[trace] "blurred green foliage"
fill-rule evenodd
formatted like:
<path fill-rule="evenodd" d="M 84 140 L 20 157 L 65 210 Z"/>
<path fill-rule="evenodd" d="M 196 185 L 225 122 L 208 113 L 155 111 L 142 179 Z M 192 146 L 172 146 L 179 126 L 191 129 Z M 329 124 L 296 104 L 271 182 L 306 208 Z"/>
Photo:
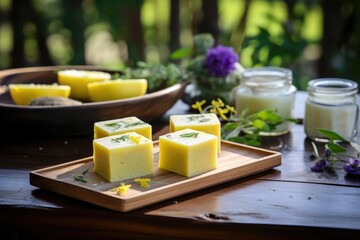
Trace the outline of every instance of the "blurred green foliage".
<path fill-rule="evenodd" d="M 360 82 L 360 39 L 360 2 L 356 0 L 229 0 L 91 0 L 1 0 L 0 5 L 0 69 L 44 65 L 77 65 L 88 64 L 105 66 L 118 69 L 127 66 L 134 66 L 139 60 L 151 63 L 169 63 L 172 50 L 176 48 L 191 49 L 193 44 L 193 36 L 206 30 L 214 35 L 217 44 L 230 45 L 239 52 L 241 64 L 245 67 L 270 65 L 290 68 L 294 74 L 294 83 L 300 89 L 306 89 L 307 81 L 317 77 L 344 77 Z M 208 13 L 218 13 L 211 17 Z M 191 54 L 184 50 L 182 54 Z"/>
<path fill-rule="evenodd" d="M 148 92 L 153 92 L 172 85 L 176 83 L 186 81 L 187 79 L 187 71 L 183 68 L 178 65 L 173 63 L 165 64 L 155 63 L 151 63 L 139 61 L 135 66 L 131 67 L 127 67 L 123 69 L 123 75 L 120 75 L 119 78 L 126 79 L 148 79 Z"/>

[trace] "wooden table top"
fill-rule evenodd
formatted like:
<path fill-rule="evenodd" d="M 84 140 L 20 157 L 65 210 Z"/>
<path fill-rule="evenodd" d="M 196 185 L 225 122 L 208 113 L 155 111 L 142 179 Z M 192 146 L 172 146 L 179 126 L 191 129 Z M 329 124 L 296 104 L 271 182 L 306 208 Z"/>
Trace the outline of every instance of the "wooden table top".
<path fill-rule="evenodd" d="M 358 239 L 360 235 L 360 178 L 347 176 L 340 165 L 335 167 L 335 172 L 315 173 L 310 171 L 312 150 L 311 142 L 305 137 L 303 125 L 297 124 L 292 129 L 290 133 L 280 137 L 265 138 L 263 147 L 282 152 L 282 165 L 271 170 L 262 173 L 209 188 L 126 213 L 117 212 L 31 186 L 29 182 L 29 171 L 86 157 L 92 155 L 92 136 L 60 137 L 31 137 L 21 136 L 13 138 L 1 134 L 0 143 L 0 239 L 166 239 L 332 239 Z M 187 112 L 188 107 L 180 101 L 161 119 L 153 124 L 154 139 L 168 131 L 166 123 L 170 114 Z M 302 119 L 304 111 L 304 94 L 298 94 L 296 102 L 296 116 Z"/>

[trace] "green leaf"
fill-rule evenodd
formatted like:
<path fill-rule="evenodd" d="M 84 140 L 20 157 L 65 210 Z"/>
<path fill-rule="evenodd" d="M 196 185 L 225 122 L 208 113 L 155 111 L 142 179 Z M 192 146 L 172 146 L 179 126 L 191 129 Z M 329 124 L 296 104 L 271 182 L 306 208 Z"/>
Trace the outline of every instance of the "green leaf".
<path fill-rule="evenodd" d="M 298 119 L 294 118 L 287 118 L 285 119 L 284 120 L 284 121 L 293 122 L 293 123 L 297 123 L 300 121 Z"/>
<path fill-rule="evenodd" d="M 245 139 L 250 140 L 254 140 L 259 141 L 260 140 L 260 136 L 257 134 L 246 134 L 244 137 Z"/>
<path fill-rule="evenodd" d="M 85 169 L 82 173 L 82 175 L 84 175 L 88 173 L 89 169 L 88 167 L 87 169 Z"/>
<path fill-rule="evenodd" d="M 249 140 L 244 137 L 243 137 L 237 136 L 239 137 L 233 137 L 226 139 L 230 141 L 239 143 L 248 145 L 252 146 L 256 146 L 256 147 L 261 145 L 260 141 L 254 140 Z"/>
<path fill-rule="evenodd" d="M 189 57 L 193 54 L 193 49 L 191 48 L 180 48 L 171 53 L 170 58 L 174 60 L 180 59 L 184 58 Z"/>
<path fill-rule="evenodd" d="M 257 115 L 260 119 L 274 123 L 278 123 L 282 121 L 282 117 L 273 110 L 263 110 L 259 112 L 258 111 Z"/>
<path fill-rule="evenodd" d="M 84 182 L 82 183 L 87 183 L 87 180 L 81 175 L 77 176 L 74 176 L 74 179 L 77 181 Z"/>
<path fill-rule="evenodd" d="M 330 139 L 330 140 L 335 141 L 348 141 L 345 139 L 341 136 L 335 132 L 327 129 L 320 128 L 316 129 L 322 134 Z"/>
<path fill-rule="evenodd" d="M 261 142 L 260 141 L 252 140 L 248 140 L 247 139 L 246 144 L 252 146 L 257 147 L 261 146 Z"/>
<path fill-rule="evenodd" d="M 265 131 L 269 131 L 270 129 L 269 125 L 264 121 L 259 119 L 255 119 L 252 123 L 254 127 L 255 127 L 260 130 Z"/>
<path fill-rule="evenodd" d="M 335 153 L 345 152 L 346 150 L 347 149 L 343 147 L 338 144 L 330 142 L 330 143 L 327 144 L 326 147 L 327 148 L 332 152 Z"/>
<path fill-rule="evenodd" d="M 270 33 L 266 28 L 262 27 L 258 27 L 259 31 L 259 37 L 265 38 L 265 39 L 269 37 L 270 35 Z"/>
<path fill-rule="evenodd" d="M 121 137 L 113 138 L 112 137 L 111 142 L 115 142 L 120 143 L 122 141 L 127 141 L 125 140 L 129 139 L 129 135 L 122 135 Z"/>
<path fill-rule="evenodd" d="M 230 122 L 232 123 L 227 123 L 223 126 L 223 130 L 230 131 L 235 129 L 239 127 L 239 124 L 238 123 Z"/>
<path fill-rule="evenodd" d="M 239 116 L 241 119 L 245 118 L 246 115 L 248 115 L 249 110 L 247 107 L 241 111 L 239 115 Z"/>
<path fill-rule="evenodd" d="M 190 133 L 186 133 L 179 135 L 180 137 L 189 138 L 196 138 L 198 136 L 199 132 L 188 132 Z"/>

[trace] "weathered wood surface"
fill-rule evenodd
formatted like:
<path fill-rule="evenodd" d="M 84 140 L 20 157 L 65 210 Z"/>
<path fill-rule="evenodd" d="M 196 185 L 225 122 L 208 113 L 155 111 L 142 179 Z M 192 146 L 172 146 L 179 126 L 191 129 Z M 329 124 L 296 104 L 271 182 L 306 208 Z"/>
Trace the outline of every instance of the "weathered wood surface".
<path fill-rule="evenodd" d="M 273 169 L 256 175 L 222 184 L 126 213 L 121 213 L 48 191 L 31 186 L 29 182 L 29 171 L 90 156 L 92 151 L 91 136 L 44 138 L 29 139 L 23 136 L 17 136 L 10 140 L 2 135 L 0 141 L 0 239 L 51 239 L 76 239 L 172 239 L 306 239 L 357 239 L 360 235 L 360 178 L 348 177 L 339 165 L 334 172 L 319 174 L 310 171 L 312 150 L 310 141 L 306 139 L 302 124 L 294 125 L 290 134 L 277 138 L 266 139 L 265 147 L 282 152 L 282 165 Z M 160 122 L 154 122 L 154 138 L 167 131 L 167 127 Z M 169 113 L 185 108 L 179 103 Z"/>

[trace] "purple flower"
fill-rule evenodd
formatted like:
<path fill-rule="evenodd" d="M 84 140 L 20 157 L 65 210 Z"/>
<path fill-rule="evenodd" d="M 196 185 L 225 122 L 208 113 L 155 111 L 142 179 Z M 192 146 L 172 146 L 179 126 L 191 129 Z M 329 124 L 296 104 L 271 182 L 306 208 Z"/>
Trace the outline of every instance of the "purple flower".
<path fill-rule="evenodd" d="M 349 158 L 348 163 L 347 162 L 344 166 L 344 170 L 349 174 L 356 175 L 360 175 L 360 161 L 359 159 Z"/>
<path fill-rule="evenodd" d="M 330 156 L 332 152 L 328 149 L 326 149 L 325 152 L 325 156 Z"/>
<path fill-rule="evenodd" d="M 219 77 L 223 77 L 235 70 L 235 63 L 238 62 L 239 58 L 236 52 L 232 48 L 219 45 L 219 46 L 209 49 L 207 52 L 205 63 L 205 66 L 208 71 L 209 74 L 213 76 Z"/>
<path fill-rule="evenodd" d="M 319 159 L 321 160 L 316 161 L 314 165 L 311 166 L 311 171 L 316 172 L 320 172 L 322 171 L 329 166 L 329 162 L 323 159 Z"/>

